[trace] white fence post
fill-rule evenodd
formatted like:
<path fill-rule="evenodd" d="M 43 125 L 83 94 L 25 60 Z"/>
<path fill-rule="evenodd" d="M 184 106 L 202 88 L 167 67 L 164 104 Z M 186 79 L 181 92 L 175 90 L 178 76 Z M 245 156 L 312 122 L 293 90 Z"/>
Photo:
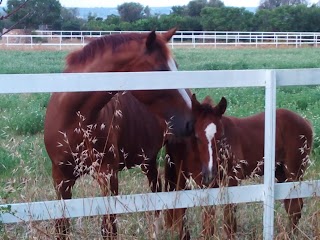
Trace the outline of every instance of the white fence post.
<path fill-rule="evenodd" d="M 274 233 L 274 197 L 275 175 L 275 140 L 276 118 L 276 74 L 274 70 L 268 70 L 266 73 L 265 98 L 265 134 L 264 157 L 264 209 L 263 226 L 264 224 L 263 232 L 263 236 L 264 240 L 272 240 Z"/>

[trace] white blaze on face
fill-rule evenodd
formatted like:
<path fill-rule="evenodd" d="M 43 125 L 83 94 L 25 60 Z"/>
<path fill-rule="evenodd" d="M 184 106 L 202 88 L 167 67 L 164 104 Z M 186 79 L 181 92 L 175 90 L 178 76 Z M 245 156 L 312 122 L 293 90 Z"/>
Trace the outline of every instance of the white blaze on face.
<path fill-rule="evenodd" d="M 187 105 L 191 110 L 192 106 L 191 100 L 185 89 L 178 89 L 179 92 L 183 98 Z M 168 61 L 168 65 L 171 71 L 178 71 L 177 66 L 176 68 L 176 64 L 173 58 L 171 56 Z"/>
<path fill-rule="evenodd" d="M 205 134 L 208 141 L 208 146 L 209 160 L 208 167 L 209 171 L 212 171 L 213 163 L 213 158 L 212 153 L 213 155 L 212 143 L 212 139 L 214 138 L 217 128 L 216 130 L 216 125 L 214 123 L 210 123 L 206 128 L 205 130 Z"/>
<path fill-rule="evenodd" d="M 185 89 L 178 89 L 179 92 L 183 98 L 187 105 L 191 110 L 192 107 L 192 103 L 190 98 Z"/>

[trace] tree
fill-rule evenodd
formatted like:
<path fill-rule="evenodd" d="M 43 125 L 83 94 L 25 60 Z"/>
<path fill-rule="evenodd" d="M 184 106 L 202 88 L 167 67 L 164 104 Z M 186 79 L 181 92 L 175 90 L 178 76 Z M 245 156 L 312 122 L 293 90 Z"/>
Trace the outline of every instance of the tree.
<path fill-rule="evenodd" d="M 207 6 L 212 7 L 224 7 L 224 3 L 220 0 L 209 0 L 208 4 L 207 5 Z"/>
<path fill-rule="evenodd" d="M 132 2 L 127 2 L 129 3 L 124 3 L 120 5 L 118 5 L 117 9 L 119 14 L 122 21 L 131 22 L 133 22 L 139 19 L 143 18 L 143 12 L 144 8 L 140 3 Z"/>
<path fill-rule="evenodd" d="M 63 30 L 67 30 L 70 31 L 74 30 L 77 31 L 81 30 L 82 25 L 84 24 L 84 20 L 77 17 L 79 14 L 78 9 L 76 8 L 66 8 L 62 7 L 61 10 L 61 16 L 60 21 L 61 19 L 61 25 L 60 29 Z M 58 27 L 52 27 L 55 29 L 59 29 Z"/>
<path fill-rule="evenodd" d="M 308 0 L 260 0 L 259 10 L 260 9 L 273 9 L 281 6 L 288 5 L 296 5 L 303 4 L 307 5 L 308 4 Z"/>
<path fill-rule="evenodd" d="M 111 25 L 119 25 L 121 21 L 120 17 L 118 15 L 112 14 L 110 15 L 108 15 L 104 22 L 106 23 L 104 24 Z"/>
<path fill-rule="evenodd" d="M 188 12 L 187 6 L 173 6 L 171 9 L 171 14 L 179 15 L 182 16 L 186 16 L 187 14 L 187 10 Z"/>
<path fill-rule="evenodd" d="M 224 7 L 224 3 L 220 0 L 209 0 L 209 2 L 206 0 L 193 0 L 189 2 L 187 6 L 188 11 L 188 15 L 193 17 L 198 16 L 200 16 L 201 10 L 206 7 Z"/>
<path fill-rule="evenodd" d="M 250 31 L 252 26 L 252 22 L 254 15 L 253 13 L 249 11 L 244 8 L 230 7 L 215 8 L 209 7 L 205 7 L 201 12 L 201 23 L 204 30 L 223 31 Z"/>
<path fill-rule="evenodd" d="M 29 0 L 29 2 L 15 14 L 10 17 L 10 21 L 17 22 L 29 13 L 29 15 L 19 23 L 18 27 L 23 28 L 32 29 L 38 28 L 38 26 L 43 24 L 52 25 L 56 22 L 60 20 L 61 9 L 61 5 L 58 0 Z M 6 12 L 9 13 L 15 9 L 25 1 L 23 0 L 8 0 L 7 5 Z"/>
<path fill-rule="evenodd" d="M 149 6 L 147 6 L 143 9 L 143 13 L 144 17 L 148 18 L 151 17 L 151 10 Z"/>
<path fill-rule="evenodd" d="M 316 19 L 319 19 L 320 9 L 316 7 L 311 6 L 311 7 L 301 4 L 291 6 L 287 5 L 278 7 L 274 9 L 261 9 L 257 11 L 254 18 L 254 22 L 257 24 L 257 28 L 254 30 L 263 31 L 279 31 L 283 32 L 304 31 L 317 31 L 319 28 Z"/>
<path fill-rule="evenodd" d="M 193 17 L 198 16 L 200 16 L 200 13 L 203 8 L 206 7 L 207 3 L 207 1 L 205 0 L 193 0 L 189 2 L 187 6 L 188 10 L 188 15 Z"/>

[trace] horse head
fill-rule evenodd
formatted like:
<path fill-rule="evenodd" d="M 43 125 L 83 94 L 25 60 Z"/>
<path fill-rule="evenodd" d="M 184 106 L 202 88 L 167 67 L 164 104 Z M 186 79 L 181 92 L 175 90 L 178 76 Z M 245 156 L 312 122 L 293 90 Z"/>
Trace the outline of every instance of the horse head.
<path fill-rule="evenodd" d="M 224 137 L 224 128 L 221 119 L 226 110 L 227 104 L 226 98 L 222 97 L 219 103 L 215 106 L 213 106 L 212 100 L 207 97 L 202 104 L 197 100 L 195 94 L 193 94 L 192 99 L 192 111 L 195 117 L 194 130 L 194 135 L 202 167 L 203 184 L 207 185 L 211 183 L 217 176 L 218 172 L 218 166 L 220 159 L 220 145 Z"/>
<path fill-rule="evenodd" d="M 169 48 L 168 49 L 167 43 L 172 37 L 177 30 L 174 28 L 161 34 L 152 31 L 148 33 L 132 33 L 112 35 L 106 35 L 90 42 L 83 48 L 68 55 L 66 59 L 66 65 L 65 72 L 133 72 L 156 71 L 176 71 L 177 67 L 176 63 Z M 191 99 L 185 89 L 178 89 L 176 90 L 138 91 L 132 91 L 132 93 L 138 100 L 146 105 L 149 110 L 157 115 L 163 123 L 168 123 L 171 128 L 170 132 L 177 136 L 189 135 L 193 129 L 193 121 L 191 109 Z"/>

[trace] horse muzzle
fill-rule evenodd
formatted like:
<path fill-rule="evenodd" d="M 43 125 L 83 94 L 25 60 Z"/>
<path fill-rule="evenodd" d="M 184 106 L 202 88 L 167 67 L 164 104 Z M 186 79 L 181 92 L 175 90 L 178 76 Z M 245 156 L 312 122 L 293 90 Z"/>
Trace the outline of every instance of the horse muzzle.
<path fill-rule="evenodd" d="M 209 169 L 206 167 L 202 169 L 202 183 L 203 185 L 208 186 L 213 185 L 213 181 L 215 180 L 216 174 L 212 169 Z"/>

